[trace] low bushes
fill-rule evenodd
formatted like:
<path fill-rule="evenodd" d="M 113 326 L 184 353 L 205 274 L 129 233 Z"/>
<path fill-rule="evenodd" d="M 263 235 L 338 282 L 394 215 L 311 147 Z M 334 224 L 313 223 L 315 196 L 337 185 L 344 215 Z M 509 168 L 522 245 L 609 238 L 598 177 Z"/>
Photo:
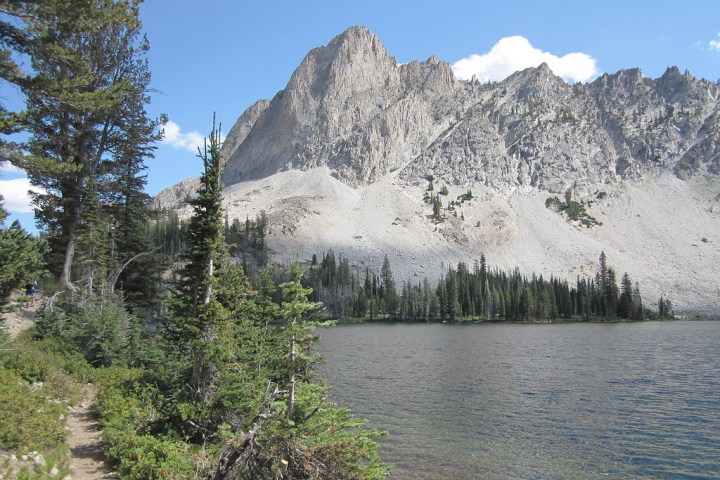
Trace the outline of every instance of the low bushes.
<path fill-rule="evenodd" d="M 100 381 L 101 386 L 97 398 L 97 408 L 102 418 L 104 449 L 109 460 L 115 463 L 118 472 L 124 478 L 130 480 L 177 479 L 188 479 L 197 477 L 200 453 L 174 435 L 157 431 L 162 429 L 166 419 L 162 411 L 162 401 L 156 389 L 143 378 L 147 373 L 141 369 L 112 368 L 102 371 Z"/>

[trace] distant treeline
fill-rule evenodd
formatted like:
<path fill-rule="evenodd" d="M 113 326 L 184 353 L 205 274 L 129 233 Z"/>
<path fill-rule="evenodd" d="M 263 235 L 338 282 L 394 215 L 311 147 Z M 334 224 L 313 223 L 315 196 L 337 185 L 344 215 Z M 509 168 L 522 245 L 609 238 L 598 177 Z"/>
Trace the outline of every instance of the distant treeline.
<path fill-rule="evenodd" d="M 625 273 L 618 282 L 616 271 L 608 266 L 605 252 L 600 255 L 597 275 L 593 278 L 579 278 L 572 284 L 560 278 L 521 274 L 518 267 L 511 271 L 489 268 L 483 255 L 470 267 L 464 262 L 446 269 L 435 285 L 426 278 L 417 283 L 403 282 L 399 288 L 393 278 L 390 260 L 386 255 L 378 276 L 366 267 L 362 281 L 353 271 L 347 258 L 329 251 L 318 261 L 314 256 L 305 279 L 308 286 L 313 288 L 312 299 L 323 303 L 334 318 L 343 319 L 350 317 L 371 320 L 381 319 L 408 322 L 454 322 L 463 320 L 520 322 L 562 320 L 643 320 L 648 315 L 656 315 L 645 308 L 639 286 Z M 659 304 L 659 315 L 667 317 L 672 314 L 672 306 L 669 300 L 661 298 Z"/>
<path fill-rule="evenodd" d="M 248 276 L 256 278 L 262 269 L 266 267 L 268 262 L 268 252 L 265 238 L 266 238 L 268 224 L 266 215 L 263 210 L 253 221 L 247 217 L 243 223 L 235 217 L 231 222 L 226 214 L 224 224 L 224 238 L 231 256 L 241 259 L 243 268 Z M 162 253 L 174 259 L 187 248 L 189 221 L 180 219 L 176 211 L 167 209 L 156 210 L 146 224 L 146 230 L 149 236 Z"/>
<path fill-rule="evenodd" d="M 379 320 L 410 322 L 447 322 L 466 321 L 525 322 L 559 320 L 642 320 L 655 313 L 646 309 L 639 287 L 626 273 L 619 278 L 614 268 L 609 266 L 604 252 L 600 254 L 597 273 L 594 278 L 579 278 L 572 283 L 560 278 L 521 274 L 518 268 L 508 271 L 489 267 L 483 254 L 472 266 L 462 262 L 444 270 L 440 279 L 433 283 L 426 278 L 416 283 L 408 282 L 396 283 L 392 271 L 391 261 L 386 254 L 378 273 L 367 267 L 362 271 L 352 267 L 349 259 L 330 250 L 319 259 L 315 254 L 307 266 L 303 284 L 313 289 L 310 300 L 322 302 L 329 316 L 336 319 Z M 225 219 L 225 239 L 230 254 L 239 259 L 252 284 L 258 288 L 267 283 L 267 278 L 283 278 L 285 268 L 278 265 L 270 266 L 266 240 L 268 222 L 264 211 L 253 220 Z M 165 254 L 174 257 L 186 248 L 187 226 L 173 210 L 160 210 L 148 224 L 148 233 Z M 662 317 L 672 316 L 672 303 L 662 297 L 658 303 L 658 314 Z"/>

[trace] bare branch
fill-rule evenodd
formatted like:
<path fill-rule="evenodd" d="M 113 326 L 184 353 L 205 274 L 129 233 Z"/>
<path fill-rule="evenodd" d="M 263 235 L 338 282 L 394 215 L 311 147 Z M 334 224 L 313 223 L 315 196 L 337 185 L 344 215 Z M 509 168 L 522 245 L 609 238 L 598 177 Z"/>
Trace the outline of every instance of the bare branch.
<path fill-rule="evenodd" d="M 155 248 L 148 251 L 142 252 L 132 257 L 128 260 L 118 269 L 112 272 L 108 276 L 109 293 L 111 294 L 114 292 L 115 286 L 120 276 L 126 267 L 131 263 L 142 256 L 149 255 L 162 247 L 159 246 Z"/>

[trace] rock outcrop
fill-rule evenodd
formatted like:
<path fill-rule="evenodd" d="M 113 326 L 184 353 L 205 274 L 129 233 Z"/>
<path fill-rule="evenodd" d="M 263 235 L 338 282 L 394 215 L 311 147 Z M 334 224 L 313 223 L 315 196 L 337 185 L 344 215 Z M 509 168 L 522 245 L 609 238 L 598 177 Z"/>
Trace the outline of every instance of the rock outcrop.
<path fill-rule="evenodd" d="M 293 75 L 285 89 L 278 93 L 261 113 L 243 141 L 228 156 L 223 182 L 227 185 L 291 169 L 306 169 L 326 165 L 333 169 L 338 177 L 353 185 L 368 184 L 420 154 L 447 124 L 447 120 L 435 117 L 437 111 L 447 110 L 446 116 L 450 116 L 449 100 L 460 86 L 449 65 L 434 58 L 399 66 L 373 33 L 362 27 L 352 27 L 325 46 L 311 50 Z M 240 121 L 245 122 L 250 116 L 244 113 Z"/>

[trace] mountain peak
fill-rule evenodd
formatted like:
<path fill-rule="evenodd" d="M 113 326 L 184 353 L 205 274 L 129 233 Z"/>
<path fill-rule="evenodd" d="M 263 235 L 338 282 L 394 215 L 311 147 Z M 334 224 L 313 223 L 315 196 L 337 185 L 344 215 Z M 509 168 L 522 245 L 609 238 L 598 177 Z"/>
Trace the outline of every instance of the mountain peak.
<path fill-rule="evenodd" d="M 388 56 L 387 50 L 375 34 L 365 27 L 361 26 L 352 26 L 329 42 L 327 46 L 320 49 L 327 58 L 335 57 L 342 63 L 358 62 L 365 63 L 385 60 Z"/>
<path fill-rule="evenodd" d="M 478 182 L 502 191 L 517 188 L 537 188 L 557 192 L 568 188 L 587 189 L 599 183 L 613 183 L 626 176 L 638 179 L 644 172 L 673 167 L 683 157 L 688 164 L 698 159 L 691 172 L 713 171 L 720 162 L 720 156 L 708 148 L 696 146 L 692 157 L 683 156 L 696 144 L 714 145 L 714 129 L 701 127 L 714 107 L 701 102 L 717 103 L 718 89 L 712 85 L 702 96 L 695 91 L 696 80 L 672 66 L 657 80 L 646 79 L 638 68 L 604 75 L 588 85 L 569 85 L 545 63 L 517 72 L 501 82 L 488 85 L 457 81 L 449 64 L 432 56 L 427 61 L 414 61 L 398 66 L 375 34 L 363 26 L 352 26 L 329 42 L 309 52 L 284 89 L 272 101 L 244 116 L 244 127 L 237 129 L 237 140 L 231 146 L 223 181 L 226 185 L 267 176 L 284 170 L 326 167 L 338 178 L 351 186 L 368 185 L 394 170 L 401 169 L 401 177 L 412 183 L 430 174 L 445 172 L 458 184 Z"/>
<path fill-rule="evenodd" d="M 530 67 L 516 72 L 509 76 L 507 79 L 499 83 L 525 83 L 529 82 L 533 83 L 538 82 L 543 82 L 559 80 L 564 82 L 561 77 L 557 76 L 549 66 L 547 63 L 544 62 L 535 67 Z"/>

